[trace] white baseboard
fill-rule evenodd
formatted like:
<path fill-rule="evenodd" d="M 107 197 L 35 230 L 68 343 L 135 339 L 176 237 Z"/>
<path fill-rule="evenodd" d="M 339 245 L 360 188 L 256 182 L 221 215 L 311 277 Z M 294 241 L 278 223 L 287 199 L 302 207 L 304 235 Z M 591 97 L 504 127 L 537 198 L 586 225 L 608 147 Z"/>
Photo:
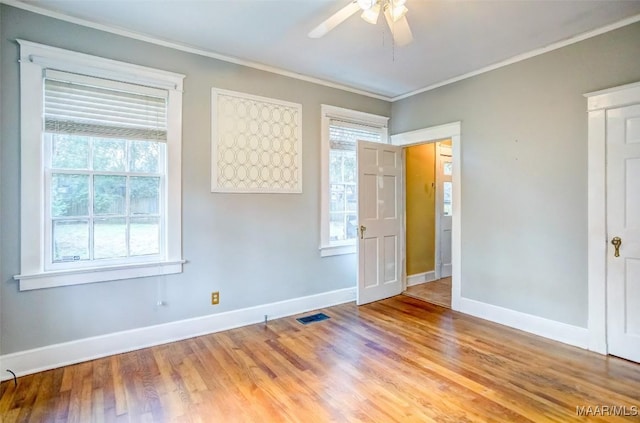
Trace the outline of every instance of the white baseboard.
<path fill-rule="evenodd" d="M 589 333 L 588 329 L 567 324 L 501 307 L 466 298 L 461 298 L 459 311 L 477 317 L 527 332 L 557 341 L 585 349 L 588 349 L 589 341 Z"/>
<path fill-rule="evenodd" d="M 217 332 L 262 322 L 266 314 L 269 320 L 354 301 L 356 294 L 356 288 L 352 287 L 294 299 L 178 321 L 62 343 L 0 356 L 1 369 L 11 369 L 17 376 L 21 376 L 107 356 Z M 0 380 L 6 380 L 13 377 L 7 372 L 1 371 Z"/>
<path fill-rule="evenodd" d="M 435 281 L 435 271 L 428 271 L 430 272 L 425 272 L 417 274 L 409 275 L 407 277 L 407 286 L 413 286 L 428 282 Z"/>

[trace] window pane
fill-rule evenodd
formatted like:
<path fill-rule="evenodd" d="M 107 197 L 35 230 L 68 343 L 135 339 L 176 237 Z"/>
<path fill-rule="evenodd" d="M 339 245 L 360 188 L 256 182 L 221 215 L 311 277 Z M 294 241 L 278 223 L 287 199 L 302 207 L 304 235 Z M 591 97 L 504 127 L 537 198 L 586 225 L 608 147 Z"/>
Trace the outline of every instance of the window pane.
<path fill-rule="evenodd" d="M 346 239 L 356 239 L 357 237 L 357 218 L 356 214 L 350 213 L 346 215 Z"/>
<path fill-rule="evenodd" d="M 344 162 L 343 173 L 345 182 L 355 182 L 356 180 L 357 169 L 356 166 L 356 157 L 355 152 L 344 152 Z"/>
<path fill-rule="evenodd" d="M 158 173 L 160 167 L 159 158 L 160 144 L 156 142 L 146 141 L 132 141 L 130 149 L 130 172 L 153 173 Z"/>
<path fill-rule="evenodd" d="M 160 253 L 159 240 L 159 233 L 160 231 L 159 218 L 130 218 L 130 255 L 133 256 L 156 254 Z"/>
<path fill-rule="evenodd" d="M 93 169 L 100 171 L 125 171 L 126 144 L 125 140 L 94 138 L 93 149 Z"/>
<path fill-rule="evenodd" d="M 444 162 L 443 171 L 444 175 L 452 176 L 452 162 Z"/>
<path fill-rule="evenodd" d="M 51 134 L 52 140 L 52 168 L 63 169 L 88 169 L 89 157 L 89 144 L 88 137 L 76 136 L 64 134 Z"/>
<path fill-rule="evenodd" d="M 96 175 L 94 177 L 94 214 L 99 215 L 121 215 L 125 214 L 126 198 L 126 176 Z"/>
<path fill-rule="evenodd" d="M 345 185 L 331 184 L 330 201 L 330 211 L 345 211 L 345 191 L 344 193 Z"/>
<path fill-rule="evenodd" d="M 76 220 L 62 220 L 53 222 L 53 262 L 63 262 L 85 260 L 89 260 L 89 231 L 88 220 L 84 219 Z"/>
<path fill-rule="evenodd" d="M 130 177 L 130 212 L 132 215 L 139 214 L 159 214 L 160 183 L 160 177 Z"/>
<path fill-rule="evenodd" d="M 444 209 L 443 211 L 445 216 L 451 216 L 452 214 L 452 182 L 444 182 Z"/>
<path fill-rule="evenodd" d="M 346 231 L 345 214 L 340 212 L 336 213 L 330 213 L 330 241 L 340 241 L 346 239 Z"/>
<path fill-rule="evenodd" d="M 124 218 L 114 218 L 110 219 L 96 219 L 94 222 L 94 259 L 100 259 L 126 257 L 127 253 L 126 248 L 126 222 Z"/>
<path fill-rule="evenodd" d="M 357 210 L 357 199 L 358 201 L 357 192 L 357 185 L 348 185 L 345 187 L 346 197 L 346 210 L 356 212 Z"/>
<path fill-rule="evenodd" d="M 342 182 L 342 155 L 340 151 L 332 150 L 330 152 L 330 163 L 329 170 L 330 182 L 334 183 L 338 183 Z"/>
<path fill-rule="evenodd" d="M 89 199 L 89 177 L 86 175 L 62 174 L 53 174 L 51 184 L 51 213 L 53 217 L 76 216 L 87 216 L 89 213 L 88 209 Z"/>

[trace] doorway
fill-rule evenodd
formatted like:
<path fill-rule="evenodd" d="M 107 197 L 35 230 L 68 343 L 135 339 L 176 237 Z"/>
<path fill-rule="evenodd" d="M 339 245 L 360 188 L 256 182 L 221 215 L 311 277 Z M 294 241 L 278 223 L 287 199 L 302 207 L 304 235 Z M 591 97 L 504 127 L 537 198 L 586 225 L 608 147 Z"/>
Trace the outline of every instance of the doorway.
<path fill-rule="evenodd" d="M 640 363 L 640 259 L 640 177 L 640 83 L 636 83 L 588 94 L 589 130 L 589 184 L 588 203 L 589 241 L 588 245 L 589 255 L 588 281 L 589 285 L 589 307 L 588 311 L 589 349 L 605 354 L 611 354 Z"/>
<path fill-rule="evenodd" d="M 462 276 L 461 265 L 461 217 L 462 213 L 461 194 L 462 189 L 461 178 L 461 122 L 454 122 L 446 124 L 397 134 L 391 137 L 391 144 L 406 148 L 413 146 L 429 144 L 433 146 L 439 142 L 448 141 L 450 145 L 450 154 L 452 161 L 450 180 L 452 186 L 450 201 L 450 237 L 451 252 L 449 261 L 451 275 L 444 289 L 440 288 L 446 293 L 450 295 L 450 301 L 446 301 L 453 310 L 459 310 L 461 297 L 461 282 Z M 428 279 L 435 280 L 435 253 L 433 259 L 432 272 L 422 275 L 418 278 L 412 276 L 407 267 L 408 263 L 406 240 L 409 235 L 407 228 L 407 218 L 406 213 L 403 222 L 403 235 L 402 246 L 404 292 L 413 285 L 425 285 L 419 282 Z M 406 204 L 406 193 L 403 189 L 403 200 Z M 403 175 L 403 180 L 406 180 L 406 175 Z"/>
<path fill-rule="evenodd" d="M 452 180 L 452 163 L 451 140 L 425 143 L 405 147 L 403 153 L 405 168 L 404 188 L 406 239 L 406 264 L 407 282 L 404 294 L 451 309 L 451 244 L 452 200 L 453 185 Z"/>

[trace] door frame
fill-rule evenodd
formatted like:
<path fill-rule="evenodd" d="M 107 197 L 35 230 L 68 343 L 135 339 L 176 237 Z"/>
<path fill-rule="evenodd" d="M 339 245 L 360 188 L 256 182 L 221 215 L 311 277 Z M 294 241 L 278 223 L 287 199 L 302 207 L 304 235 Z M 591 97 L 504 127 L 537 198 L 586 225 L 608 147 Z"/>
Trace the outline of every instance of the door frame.
<path fill-rule="evenodd" d="M 588 124 L 588 335 L 588 349 L 603 354 L 608 354 L 606 325 L 607 327 L 607 312 L 606 301 L 607 281 L 606 277 L 608 241 L 606 214 L 606 111 L 613 108 L 640 103 L 640 82 L 584 94 L 587 98 Z"/>
<path fill-rule="evenodd" d="M 391 144 L 406 147 L 451 139 L 452 145 L 452 151 L 453 171 L 452 180 L 454 188 L 452 202 L 453 215 L 452 220 L 452 298 L 451 309 L 460 311 L 462 278 L 462 257 L 461 240 L 462 192 L 461 169 L 462 165 L 461 154 L 461 121 L 449 123 L 397 134 L 390 136 Z M 402 220 L 401 240 L 402 278 L 403 289 L 406 289 L 406 214 Z M 402 201 L 406 202 L 406 190 L 403 182 Z"/>
<path fill-rule="evenodd" d="M 443 203 L 440 202 L 442 189 L 440 185 L 442 182 L 443 177 L 441 165 L 441 144 L 437 141 L 435 142 L 435 183 L 436 187 L 435 212 L 435 233 L 434 264 L 435 280 L 442 278 L 442 265 L 443 265 L 441 257 L 442 251 L 440 241 L 441 243 L 441 236 L 442 214 Z M 448 149 L 452 152 L 452 147 Z M 451 156 L 451 160 L 453 161 L 453 156 Z"/>

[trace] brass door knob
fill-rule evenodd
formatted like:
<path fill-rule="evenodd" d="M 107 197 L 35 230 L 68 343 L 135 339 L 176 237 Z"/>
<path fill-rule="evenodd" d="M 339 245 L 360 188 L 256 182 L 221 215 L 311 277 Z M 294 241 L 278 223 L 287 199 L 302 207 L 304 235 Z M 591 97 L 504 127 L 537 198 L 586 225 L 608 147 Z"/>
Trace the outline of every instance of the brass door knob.
<path fill-rule="evenodd" d="M 614 254 L 615 257 L 620 257 L 619 250 L 622 243 L 622 242 L 621 238 L 616 236 L 611 240 L 611 244 L 613 245 L 615 249 Z"/>
<path fill-rule="evenodd" d="M 366 227 L 362 225 L 360 227 L 360 239 L 364 239 L 364 232 L 366 231 Z"/>

